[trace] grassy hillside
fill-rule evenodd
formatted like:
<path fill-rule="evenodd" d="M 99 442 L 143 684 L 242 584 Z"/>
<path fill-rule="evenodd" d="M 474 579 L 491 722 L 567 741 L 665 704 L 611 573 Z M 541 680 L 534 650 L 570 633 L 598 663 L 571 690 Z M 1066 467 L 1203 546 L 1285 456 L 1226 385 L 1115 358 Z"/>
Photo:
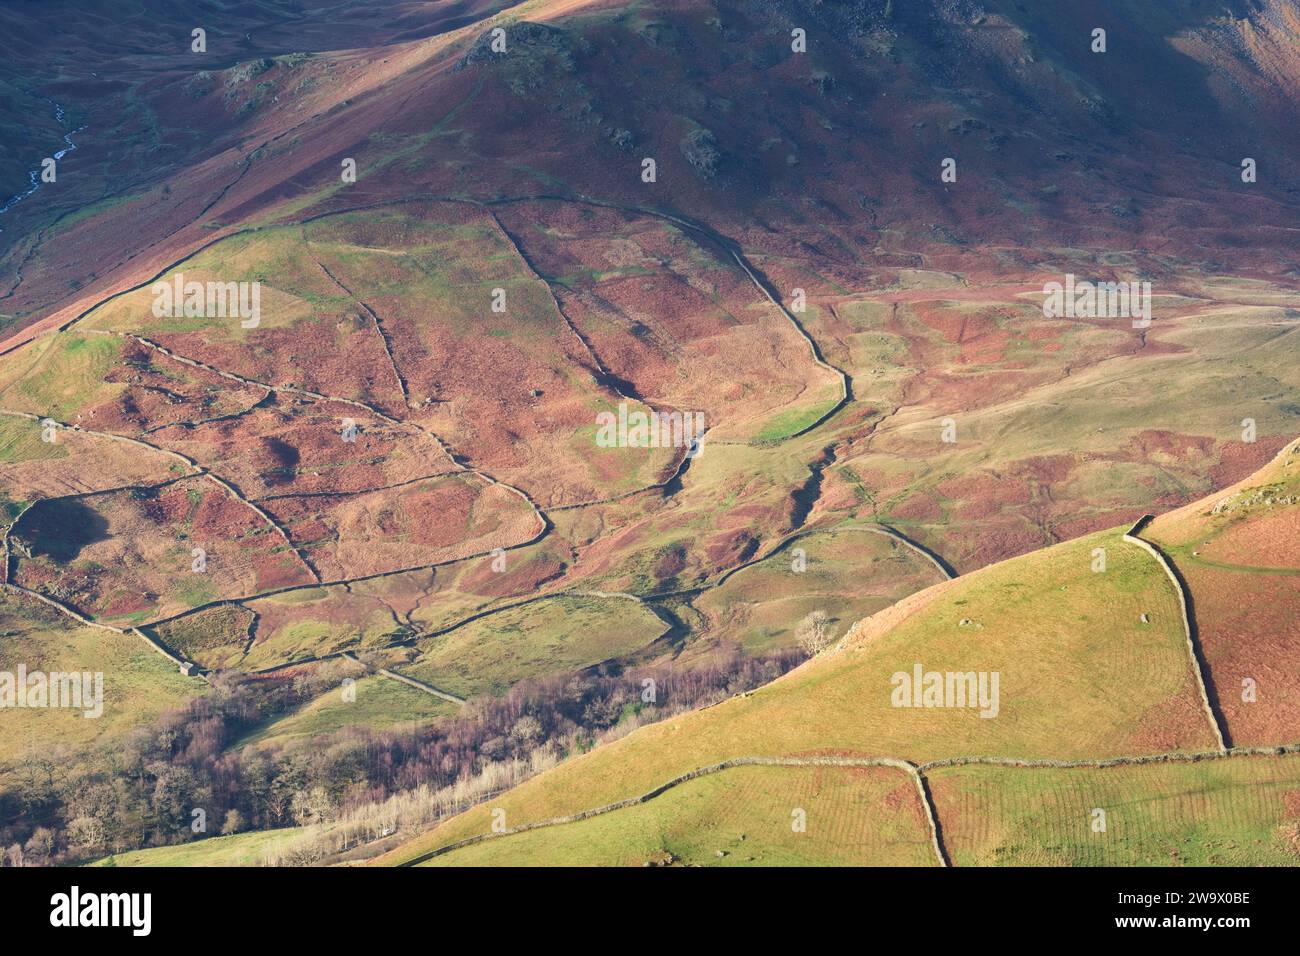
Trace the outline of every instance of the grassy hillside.
<path fill-rule="evenodd" d="M 1300 443 L 1291 443 L 1261 472 L 1203 501 L 1158 517 L 1147 530 L 1147 536 L 1164 547 L 1191 590 L 1199 634 L 1217 697 L 1233 742 L 1244 745 L 1282 744 L 1300 739 L 1300 644 L 1294 638 L 1300 616 L 1300 490 Z"/>
<path fill-rule="evenodd" d="M 1294 798 L 1300 783 L 1300 756 L 1254 757 L 1187 764 L 1167 764 L 1099 769 L 1040 769 L 973 767 L 933 770 L 928 775 L 947 845 L 956 865 L 1152 866 L 1294 866 L 1300 863 L 1300 811 Z M 1093 831 L 1094 820 L 1104 824 L 1105 830 Z"/>
<path fill-rule="evenodd" d="M 1148 0 L 1121 0 L 1048 15 L 1016 0 L 748 4 L 734 0 L 468 0 L 448 5 L 375 0 L 342 17 L 329 0 L 253 0 L 230 7 L 202 59 L 154 41 L 185 36 L 186 6 L 142 0 L 120 18 L 134 38 L 104 53 L 102 0 L 69 21 L 57 0 L 0 36 L 0 97 L 32 120 L 4 142 L 33 159 L 77 130 L 58 180 L 5 213 L 0 238 L 0 577 L 82 619 L 138 628 L 206 669 L 239 671 L 280 702 L 237 723 L 252 756 L 320 748 L 349 727 L 424 737 L 334 778 L 319 801 L 295 792 L 302 821 L 430 779 L 446 787 L 480 773 L 503 751 L 565 764 L 420 838 L 398 860 L 483 832 L 492 808 L 522 826 L 640 795 L 682 774 L 734 757 L 883 756 L 917 763 L 973 755 L 1072 761 L 1213 747 L 1216 720 L 1237 744 L 1300 739 L 1300 592 L 1294 471 L 1158 522 L 1149 530 L 1191 587 L 1192 654 L 1176 583 L 1119 529 L 1220 490 L 1260 466 L 1296 432 L 1295 293 L 1296 21 L 1268 2 L 1191 0 L 1152 14 Z M 546 829 L 465 849 L 464 859 L 585 855 L 709 862 L 708 817 L 749 799 L 777 815 L 801 771 L 726 773 L 574 828 L 588 843 Z M 66 744 L 82 755 L 186 698 L 133 637 L 49 628 L 44 610 L 6 616 L 0 663 L 62 659 L 114 672 L 112 732 L 16 716 L 28 751 Z M 775 684 L 568 760 L 642 710 L 628 668 L 651 664 L 683 678 L 654 709 L 674 714 L 758 684 L 734 663 L 691 686 L 710 662 L 760 661 L 765 681 L 794 661 L 800 625 L 823 614 L 840 646 Z M 1040 290 L 1069 273 L 1091 281 L 1150 279 L 1154 321 L 1141 330 L 1125 316 L 1047 317 Z M 905 860 L 915 841 L 885 814 L 846 846 L 771 837 L 742 861 Z M 598 420 L 615 411 L 701 415 L 704 443 L 599 442 Z M 156 309 L 154 283 L 182 278 L 257 289 L 259 320 L 206 309 Z M 997 697 L 978 706 L 897 707 L 896 684 L 916 670 L 996 682 Z M 330 660 L 343 652 L 424 682 L 450 700 L 373 675 L 344 703 Z M 519 711 L 473 743 L 435 739 L 451 712 L 481 723 L 502 703 Z M 36 825 L 31 813 L 0 819 L 3 847 Z M 1081 42 L 1099 22 L 1116 46 L 1102 58 Z M 0 157 L 0 182 L 22 181 L 31 164 Z M 539 731 L 542 698 L 574 705 Z M 145 770 L 129 778 L 136 797 L 159 792 Z M 231 778 L 193 749 L 198 776 Z M 1238 175 L 1242 155 L 1259 156 L 1258 182 Z M 179 829 L 95 850 L 184 838 Z M 901 809 L 863 783 L 864 805 Z M 66 823 L 81 811 L 68 801 L 45 818 Z M 290 820 L 259 805 L 256 827 Z M 255 791 L 222 784 L 232 803 Z"/>
<path fill-rule="evenodd" d="M 362 726 L 379 730 L 406 724 L 421 723 L 457 713 L 457 705 L 386 677 L 374 675 L 361 677 L 350 690 L 356 697 L 345 697 L 343 689 L 333 688 L 285 715 L 273 719 L 232 745 L 237 748 L 254 744 L 279 744 L 290 738 L 311 738 L 331 733 L 344 728 Z"/>
<path fill-rule="evenodd" d="M 32 600 L 3 590 L 0 595 L 0 670 L 12 674 L 23 664 L 29 674 L 39 671 L 103 674 L 103 714 L 87 718 L 82 710 L 63 708 L 16 708 L 3 710 L 4 733 L 0 735 L 0 789 L 19 785 L 19 776 L 9 772 L 33 750 L 46 760 L 56 751 L 80 760 L 108 748 L 133 729 L 207 691 L 206 683 L 180 675 L 175 667 L 135 635 L 79 626 Z"/>
<path fill-rule="evenodd" d="M 1189 652 L 1174 585 L 1154 557 L 1114 532 L 1095 534 L 931 587 L 856 625 L 837 648 L 752 694 L 651 727 L 563 765 L 445 823 L 380 858 L 382 862 L 544 863 L 569 853 L 582 862 L 626 862 L 659 847 L 687 862 L 710 830 L 705 818 L 667 828 L 663 819 L 690 820 L 669 810 L 696 792 L 699 780 L 656 789 L 684 773 L 734 758 L 886 757 L 910 761 L 924 775 L 949 859 L 957 864 L 1284 863 L 1297 858 L 1292 790 L 1300 776 L 1300 757 L 1236 756 L 1200 762 L 1126 763 L 1131 756 L 1214 751 L 1214 734 L 1197 689 L 1199 667 Z M 1151 526 L 1153 539 L 1195 538 L 1207 551 L 1226 534 L 1243 557 L 1246 542 L 1271 542 L 1295 513 L 1289 496 L 1296 466 L 1295 445 L 1254 477 L 1220 497 L 1173 513 Z M 917 662 L 927 671 L 998 673 L 1001 697 L 995 717 L 961 706 L 907 707 L 891 694 L 892 679 Z M 1196 591 L 1216 583 L 1200 572 L 1191 576 L 1193 621 L 1199 632 L 1220 637 L 1234 619 L 1217 596 Z M 792 804 L 797 768 L 763 769 L 769 799 Z M 617 803 L 643 793 L 648 801 L 575 822 L 529 830 L 530 826 Z M 1204 675 L 1212 701 L 1226 681 L 1212 668 Z M 893 847 L 865 851 L 857 862 L 887 862 Z M 492 820 L 526 832 L 493 838 Z M 1005 759 L 1006 765 L 968 765 L 967 758 Z M 1105 813 L 1106 829 L 1093 832 L 1093 810 Z M 443 856 L 436 850 L 487 837 Z M 734 770 L 707 777 L 714 788 Z"/>
<path fill-rule="evenodd" d="M 478 866 L 527 864 L 531 866 L 636 865 L 653 864 L 743 866 L 858 865 L 934 866 L 928 827 L 912 779 L 900 770 L 877 768 L 809 768 L 737 767 L 682 784 L 646 803 L 582 821 L 488 840 L 426 861 L 430 866 Z"/>
<path fill-rule="evenodd" d="M 508 611 L 471 623 L 451 633 L 417 642 L 418 655 L 411 664 L 400 667 L 400 672 L 462 697 L 487 692 L 500 693 L 519 680 L 559 670 L 577 670 L 636 652 L 661 636 L 668 626 L 643 605 L 628 600 L 563 597 Z"/>
<path fill-rule="evenodd" d="M 293 835 L 295 831 L 288 829 L 250 832 L 210 838 L 176 846 L 154 848 L 113 855 L 91 864 L 98 867 L 173 866 L 240 866 L 257 864 L 262 856 Z"/>
<path fill-rule="evenodd" d="M 649 790 L 676 776 L 732 757 L 838 755 L 898 758 L 915 762 L 977 754 L 1025 758 L 1082 759 L 1171 750 L 1203 750 L 1212 747 L 1212 733 L 1199 706 L 1172 586 L 1151 558 L 1110 531 L 1010 561 L 929 589 L 858 625 L 839 647 L 764 688 L 701 712 L 642 729 L 623 740 L 567 763 L 486 805 L 461 815 L 385 858 L 392 862 L 415 858 L 437 847 L 488 831 L 491 809 L 503 809 L 514 827 L 605 805 Z M 971 708 L 904 708 L 892 706 L 891 677 L 918 664 L 926 670 L 1000 673 L 1000 709 L 987 719 Z M 1097 548 L 1106 549 L 1106 570 L 1093 571 Z"/>

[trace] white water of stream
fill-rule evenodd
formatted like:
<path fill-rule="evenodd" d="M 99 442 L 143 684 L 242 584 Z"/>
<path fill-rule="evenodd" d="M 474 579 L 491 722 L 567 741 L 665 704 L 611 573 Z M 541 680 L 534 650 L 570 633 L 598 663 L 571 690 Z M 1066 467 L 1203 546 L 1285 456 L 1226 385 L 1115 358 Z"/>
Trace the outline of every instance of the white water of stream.
<path fill-rule="evenodd" d="M 0 216 L 6 212 L 15 205 L 36 192 L 42 183 L 40 178 L 41 168 L 29 171 L 30 188 L 11 197 L 0 206 Z M 64 134 L 63 139 L 66 144 L 65 148 L 54 153 L 52 158 L 57 162 L 69 153 L 77 148 L 72 139 L 74 135 L 83 131 L 87 127 L 83 126 Z M 61 105 L 54 103 L 55 117 L 62 126 L 65 122 L 65 111 Z"/>

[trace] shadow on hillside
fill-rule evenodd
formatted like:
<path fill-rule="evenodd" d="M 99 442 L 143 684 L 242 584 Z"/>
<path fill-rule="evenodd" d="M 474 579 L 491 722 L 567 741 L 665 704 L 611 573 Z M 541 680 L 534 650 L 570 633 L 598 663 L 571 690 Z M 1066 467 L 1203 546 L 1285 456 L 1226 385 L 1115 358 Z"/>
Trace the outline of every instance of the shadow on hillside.
<path fill-rule="evenodd" d="M 23 522 L 23 537 L 29 542 L 33 556 L 47 556 L 58 563 L 66 564 L 77 558 L 85 547 L 109 537 L 107 519 L 79 499 L 58 499 L 35 504 Z"/>

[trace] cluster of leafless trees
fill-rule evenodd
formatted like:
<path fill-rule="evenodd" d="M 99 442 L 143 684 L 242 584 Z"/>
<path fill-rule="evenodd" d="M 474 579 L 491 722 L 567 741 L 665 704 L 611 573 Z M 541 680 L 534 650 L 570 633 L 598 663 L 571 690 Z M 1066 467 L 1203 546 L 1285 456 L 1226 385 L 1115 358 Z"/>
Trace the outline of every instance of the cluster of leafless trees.
<path fill-rule="evenodd" d="M 93 755 L 30 750 L 7 775 L 14 784 L 0 794 L 0 840 L 6 865 L 39 865 L 80 861 L 137 848 L 180 843 L 212 835 L 291 826 L 310 828 L 282 860 L 305 863 L 395 830 L 425 823 L 471 804 L 569 756 L 649 721 L 702 706 L 767 683 L 805 658 L 798 648 L 756 658 L 728 645 L 686 664 L 661 664 L 625 670 L 604 669 L 519 683 L 503 696 L 471 699 L 456 717 L 385 731 L 357 725 L 322 736 L 251 745 L 243 742 L 267 722 L 337 687 L 352 665 L 344 661 L 289 678 L 257 679 L 232 673 L 216 675 L 212 691 Z"/>

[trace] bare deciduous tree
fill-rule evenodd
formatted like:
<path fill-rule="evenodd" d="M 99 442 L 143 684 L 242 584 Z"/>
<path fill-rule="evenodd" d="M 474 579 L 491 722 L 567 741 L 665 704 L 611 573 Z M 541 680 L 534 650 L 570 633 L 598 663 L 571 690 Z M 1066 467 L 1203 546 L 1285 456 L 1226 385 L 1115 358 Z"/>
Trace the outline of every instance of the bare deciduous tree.
<path fill-rule="evenodd" d="M 830 647 L 834 641 L 830 618 L 824 611 L 816 610 L 806 615 L 797 625 L 795 633 L 797 644 L 811 656 L 815 656 Z"/>
<path fill-rule="evenodd" d="M 36 828 L 33 834 L 27 842 L 24 848 L 29 859 L 33 858 L 37 861 L 38 865 L 47 861 L 52 857 L 55 849 L 56 834 L 52 829 L 41 826 Z"/>

